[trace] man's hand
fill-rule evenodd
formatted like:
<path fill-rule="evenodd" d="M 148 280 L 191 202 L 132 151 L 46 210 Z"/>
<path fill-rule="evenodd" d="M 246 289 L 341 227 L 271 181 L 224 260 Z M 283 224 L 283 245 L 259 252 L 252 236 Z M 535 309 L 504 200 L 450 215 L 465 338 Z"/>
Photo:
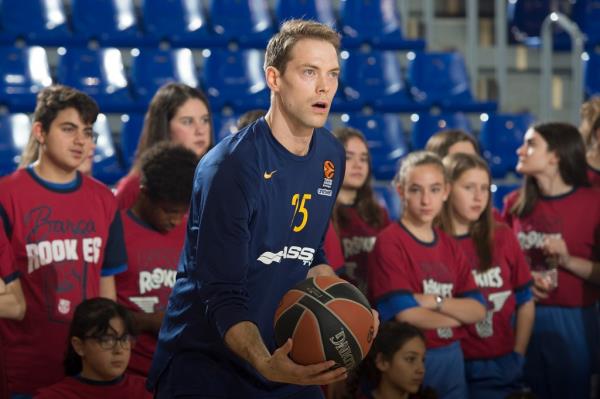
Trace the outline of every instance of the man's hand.
<path fill-rule="evenodd" d="M 347 378 L 347 371 L 343 366 L 332 370 L 331 368 L 335 365 L 335 361 L 328 361 L 311 365 L 304 366 L 296 363 L 288 356 L 292 349 L 293 345 L 292 340 L 288 339 L 286 343 L 276 350 L 271 357 L 256 365 L 259 372 L 270 381 L 301 385 L 327 385 Z"/>

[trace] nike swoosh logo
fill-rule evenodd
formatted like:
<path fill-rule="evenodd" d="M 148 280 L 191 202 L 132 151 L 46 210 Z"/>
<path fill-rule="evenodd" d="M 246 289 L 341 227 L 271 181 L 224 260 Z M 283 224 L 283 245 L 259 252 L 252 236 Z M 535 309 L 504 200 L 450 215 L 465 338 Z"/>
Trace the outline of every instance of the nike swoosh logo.
<path fill-rule="evenodd" d="M 271 179 L 271 177 L 278 171 L 276 170 L 275 170 L 271 172 L 270 173 L 265 171 L 263 175 L 264 179 L 269 180 L 267 179 Z"/>

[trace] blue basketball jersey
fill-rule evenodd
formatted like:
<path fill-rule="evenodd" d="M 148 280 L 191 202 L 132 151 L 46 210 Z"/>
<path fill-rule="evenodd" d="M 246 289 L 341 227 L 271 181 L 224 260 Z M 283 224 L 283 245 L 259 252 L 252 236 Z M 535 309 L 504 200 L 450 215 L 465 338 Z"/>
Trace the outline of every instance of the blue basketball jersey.
<path fill-rule="evenodd" d="M 230 393 L 242 397 L 280 397 L 298 392 L 305 387 L 277 384 L 267 381 L 251 366 L 225 347 L 223 336 L 231 326 L 244 321 L 256 323 L 268 350 L 275 351 L 273 317 L 281 297 L 291 288 L 305 278 L 310 267 L 327 262 L 322 250 L 322 244 L 333 206 L 344 176 L 345 152 L 341 144 L 326 129 L 315 129 L 307 155 L 301 156 L 293 155 L 274 138 L 265 120 L 261 118 L 235 135 L 225 139 L 203 157 L 196 171 L 185 244 L 178 267 L 178 277 L 170 298 L 149 377 L 149 388 L 154 389 L 162 374 L 177 375 L 170 394 L 202 392 L 207 395 L 226 396 Z M 185 378 L 186 368 L 202 371 L 203 377 Z"/>

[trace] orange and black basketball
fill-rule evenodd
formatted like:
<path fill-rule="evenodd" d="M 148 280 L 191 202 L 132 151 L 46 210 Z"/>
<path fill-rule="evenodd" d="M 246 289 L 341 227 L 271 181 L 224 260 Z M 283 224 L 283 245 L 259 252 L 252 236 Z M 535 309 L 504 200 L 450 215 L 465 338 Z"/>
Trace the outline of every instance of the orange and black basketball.
<path fill-rule="evenodd" d="M 333 359 L 339 366 L 344 366 L 349 370 L 357 366 L 366 355 L 372 343 L 374 333 L 373 316 L 368 301 L 358 289 L 346 281 L 334 276 L 320 276 L 304 280 L 284 295 L 275 314 L 275 338 L 278 346 L 283 345 L 289 337 L 293 339 L 293 345 L 290 357 L 297 363 L 304 365 L 313 364 Z"/>

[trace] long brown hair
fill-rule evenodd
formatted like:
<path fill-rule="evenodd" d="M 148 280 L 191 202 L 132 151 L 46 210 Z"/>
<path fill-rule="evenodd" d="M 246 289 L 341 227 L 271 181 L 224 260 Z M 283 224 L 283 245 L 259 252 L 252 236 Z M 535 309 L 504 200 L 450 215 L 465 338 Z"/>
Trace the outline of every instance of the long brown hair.
<path fill-rule="evenodd" d="M 478 144 L 474 137 L 465 131 L 460 129 L 448 129 L 436 133 L 430 137 L 425 146 L 425 150 L 433 152 L 437 154 L 442 158 L 448 155 L 449 149 L 455 144 L 461 142 L 467 142 L 471 144 L 476 152 L 480 153 L 479 145 Z"/>
<path fill-rule="evenodd" d="M 142 131 L 136 151 L 134 165 L 132 170 L 139 171 L 141 157 L 144 152 L 155 144 L 165 141 L 171 141 L 169 123 L 176 113 L 179 108 L 189 99 L 198 99 L 205 105 L 208 111 L 210 122 L 210 143 L 207 151 L 214 145 L 214 140 L 212 115 L 208 101 L 203 92 L 197 89 L 181 83 L 168 83 L 161 87 L 156 93 L 151 101 L 145 116 Z"/>
<path fill-rule="evenodd" d="M 469 235 L 472 239 L 479 259 L 479 270 L 484 271 L 489 269 L 493 264 L 493 251 L 494 247 L 493 238 L 494 223 L 490 196 L 484 210 L 477 221 L 471 224 L 469 231 Z M 478 156 L 461 153 L 457 153 L 446 156 L 443 161 L 450 183 L 453 184 L 467 171 L 473 169 L 480 169 L 485 171 L 488 176 L 488 182 L 491 183 L 491 174 L 488 166 L 486 162 Z M 449 198 L 445 203 L 439 218 L 439 223 L 443 230 L 451 235 L 455 234 L 453 222 L 454 211 L 451 202 L 451 193 Z"/>
<path fill-rule="evenodd" d="M 559 159 L 559 173 L 564 183 L 576 187 L 585 186 L 589 186 L 589 181 L 587 175 L 587 163 L 585 153 L 585 146 L 582 138 L 578 130 L 575 126 L 565 123 L 554 122 L 552 123 L 541 123 L 533 126 L 532 128 L 535 132 L 539 133 L 547 144 L 547 151 L 554 151 Z M 519 217 L 525 216 L 531 213 L 537 201 L 541 194 L 536 179 L 532 176 L 525 176 L 523 184 L 519 191 L 517 200 L 508 212 Z"/>
<path fill-rule="evenodd" d="M 358 139 L 365 144 L 367 148 L 368 160 L 368 173 L 364 183 L 357 191 L 356 197 L 354 205 L 360 217 L 371 227 L 378 228 L 382 226 L 384 222 L 381 208 L 374 197 L 371 181 L 371 156 L 368 149 L 366 140 L 364 136 L 359 130 L 349 127 L 342 127 L 333 131 L 334 136 L 346 147 L 348 141 L 352 138 Z M 346 213 L 346 208 L 336 201 L 333 213 L 333 221 L 336 228 L 339 232 L 339 227 L 346 227 L 350 219 Z"/>

